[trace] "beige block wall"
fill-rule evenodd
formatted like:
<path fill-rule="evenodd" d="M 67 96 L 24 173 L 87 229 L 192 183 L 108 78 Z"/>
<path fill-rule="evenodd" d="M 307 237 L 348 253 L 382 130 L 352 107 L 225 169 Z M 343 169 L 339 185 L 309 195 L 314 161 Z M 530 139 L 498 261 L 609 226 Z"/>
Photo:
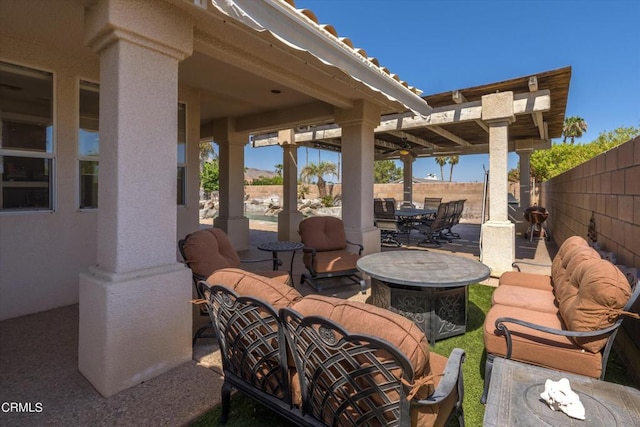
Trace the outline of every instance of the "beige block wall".
<path fill-rule="evenodd" d="M 640 268 L 640 136 L 544 183 L 542 187 L 541 204 L 551 211 L 546 224 L 558 246 L 567 238 L 573 235 L 586 237 L 592 216 L 595 221 L 597 241 L 604 250 L 616 253 L 618 264 Z M 636 381 L 640 383 L 640 320 L 628 318 L 623 323 L 624 327 L 616 341 L 616 347 L 623 354 Z M 637 301 L 632 311 L 640 312 L 640 301 Z"/>
<path fill-rule="evenodd" d="M 418 206 L 422 207 L 425 197 L 442 197 L 443 202 L 455 200 L 466 199 L 462 219 L 469 222 L 480 222 L 482 206 L 483 183 L 477 183 L 434 182 L 435 183 L 417 183 L 413 185 L 413 202 Z M 282 198 L 282 187 L 278 185 L 263 186 L 245 185 L 245 195 L 250 199 L 258 199 L 262 200 L 274 197 Z M 374 184 L 374 198 L 394 198 L 399 202 L 403 200 L 403 184 Z M 308 185 L 310 192 L 306 197 L 310 199 L 318 197 L 317 185 Z M 333 189 L 333 195 L 341 195 L 341 184 L 336 184 Z"/>

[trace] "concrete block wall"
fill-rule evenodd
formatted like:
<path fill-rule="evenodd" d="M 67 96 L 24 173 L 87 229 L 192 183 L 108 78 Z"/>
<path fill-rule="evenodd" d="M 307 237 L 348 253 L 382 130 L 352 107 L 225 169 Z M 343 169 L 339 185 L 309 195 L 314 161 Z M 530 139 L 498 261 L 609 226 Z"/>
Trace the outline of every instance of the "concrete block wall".
<path fill-rule="evenodd" d="M 640 268 L 640 136 L 588 161 L 577 167 L 544 183 L 541 192 L 541 204 L 551 212 L 546 224 L 555 242 L 559 245 L 567 238 L 573 235 L 578 235 L 586 238 L 590 223 L 593 217 L 598 241 L 603 250 L 613 252 L 617 257 L 617 263 L 631 267 Z M 626 318 L 616 340 L 616 347 L 623 356 L 636 382 L 640 384 L 640 320 Z M 633 307 L 633 312 L 640 313 L 640 300 Z"/>
<path fill-rule="evenodd" d="M 455 200 L 466 199 L 462 219 L 469 222 L 480 222 L 482 207 L 483 183 L 434 182 L 432 183 L 414 183 L 413 188 L 413 202 L 418 206 L 422 207 L 425 197 L 442 197 L 443 202 Z M 245 185 L 245 194 L 249 200 L 254 199 L 263 200 L 275 197 L 282 198 L 282 187 L 278 185 L 259 186 Z M 374 198 L 394 198 L 399 202 L 403 200 L 403 184 L 374 184 Z M 310 199 L 317 198 L 318 194 L 317 186 L 312 184 L 308 186 L 310 192 L 306 197 Z M 341 195 L 341 183 L 333 186 L 333 195 Z"/>

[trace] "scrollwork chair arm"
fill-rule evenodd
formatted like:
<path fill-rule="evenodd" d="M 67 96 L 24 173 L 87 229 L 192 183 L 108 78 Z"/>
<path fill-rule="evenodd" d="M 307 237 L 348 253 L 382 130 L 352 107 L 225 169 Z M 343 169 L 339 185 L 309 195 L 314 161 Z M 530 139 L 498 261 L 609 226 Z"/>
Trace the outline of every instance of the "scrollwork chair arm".
<path fill-rule="evenodd" d="M 617 322 L 607 328 L 591 331 L 572 331 L 552 328 L 513 318 L 506 317 L 502 317 L 495 320 L 495 327 L 498 332 L 504 334 L 507 341 L 506 359 L 510 359 L 512 351 L 512 345 L 511 332 L 506 324 L 511 323 L 530 329 L 555 335 L 570 337 L 595 337 L 609 333 L 617 329 L 621 322 Z"/>
<path fill-rule="evenodd" d="M 551 267 L 551 265 L 549 264 L 536 263 L 524 261 L 517 261 L 512 263 L 512 267 L 517 269 L 516 270 L 521 273 L 520 265 L 528 265 L 542 267 Z"/>
<path fill-rule="evenodd" d="M 457 389 L 459 396 L 458 398 L 461 403 L 463 397 L 462 366 L 466 356 L 465 351 L 459 348 L 454 348 L 449 356 L 445 369 L 444 374 L 439 383 L 438 386 L 432 395 L 424 399 L 413 399 L 411 402 L 412 405 L 425 406 L 431 406 L 439 404 L 449 396 Z"/>

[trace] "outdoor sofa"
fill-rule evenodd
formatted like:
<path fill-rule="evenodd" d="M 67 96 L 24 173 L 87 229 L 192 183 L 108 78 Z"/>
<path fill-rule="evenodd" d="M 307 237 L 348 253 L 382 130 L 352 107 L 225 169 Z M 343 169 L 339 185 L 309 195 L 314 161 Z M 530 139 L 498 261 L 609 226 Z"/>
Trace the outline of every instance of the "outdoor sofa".
<path fill-rule="evenodd" d="M 460 425 L 464 424 L 462 409 L 463 383 L 461 368 L 464 358 L 463 350 L 455 349 L 448 359 L 430 352 L 427 337 L 412 321 L 390 311 L 367 304 L 318 295 L 301 296 L 294 288 L 272 279 L 237 269 L 221 269 L 199 284 L 209 310 L 220 348 L 224 374 L 222 390 L 222 423 L 227 422 L 230 406 L 230 392 L 235 389 L 258 401 L 298 425 L 358 425 L 443 426 L 456 414 Z"/>
<path fill-rule="evenodd" d="M 485 373 L 485 386 L 482 400 L 484 404 L 489 386 L 494 357 L 504 357 L 526 363 L 600 379 L 604 378 L 608 356 L 616 334 L 624 315 L 639 316 L 629 311 L 640 293 L 636 269 L 626 269 L 605 259 L 581 237 L 573 236 L 563 243 L 553 261 L 550 275 L 533 274 L 516 271 L 504 273 L 492 297 L 492 306 L 485 319 L 483 334 L 487 357 Z"/>

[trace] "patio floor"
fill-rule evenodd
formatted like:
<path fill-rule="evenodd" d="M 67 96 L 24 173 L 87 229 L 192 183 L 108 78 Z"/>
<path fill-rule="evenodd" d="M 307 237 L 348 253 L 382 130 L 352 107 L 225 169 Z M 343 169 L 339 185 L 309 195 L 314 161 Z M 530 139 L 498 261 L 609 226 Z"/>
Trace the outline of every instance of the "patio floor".
<path fill-rule="evenodd" d="M 109 398 L 103 398 L 78 371 L 78 304 L 0 322 L 0 402 L 30 403 L 31 413 L 5 412 L 4 407 L 0 414 L 0 426 L 60 425 L 118 425 L 122 426 L 133 425 L 185 425 L 209 410 L 220 402 L 221 373 L 217 347 L 212 339 L 201 339 L 194 347 L 193 360 L 151 380 Z M 475 258 L 479 256 L 480 225 L 460 223 L 453 231 L 460 233 L 462 238 L 438 248 L 427 248 Z M 537 239 L 532 242 L 517 236 L 516 241 L 516 259 L 549 264 L 557 249 L 555 243 Z M 269 258 L 271 254 L 256 249 L 261 242 L 277 240 L 275 223 L 251 221 L 251 249 L 240 254 L 244 259 Z M 370 294 L 362 295 L 356 285 L 327 290 L 324 294 L 364 301 Z M 308 285 L 299 286 L 300 274 L 305 270 L 299 253 L 295 258 L 293 270 L 295 286 L 302 294 L 314 293 Z M 291 254 L 284 253 L 284 267 L 289 265 Z M 498 279 L 488 279 L 484 284 L 496 286 Z M 415 244 L 421 238 L 415 232 L 410 241 Z M 410 249 L 427 249 L 406 245 Z M 538 271 L 534 266 L 526 271 Z M 268 269 L 269 263 L 260 267 Z"/>

